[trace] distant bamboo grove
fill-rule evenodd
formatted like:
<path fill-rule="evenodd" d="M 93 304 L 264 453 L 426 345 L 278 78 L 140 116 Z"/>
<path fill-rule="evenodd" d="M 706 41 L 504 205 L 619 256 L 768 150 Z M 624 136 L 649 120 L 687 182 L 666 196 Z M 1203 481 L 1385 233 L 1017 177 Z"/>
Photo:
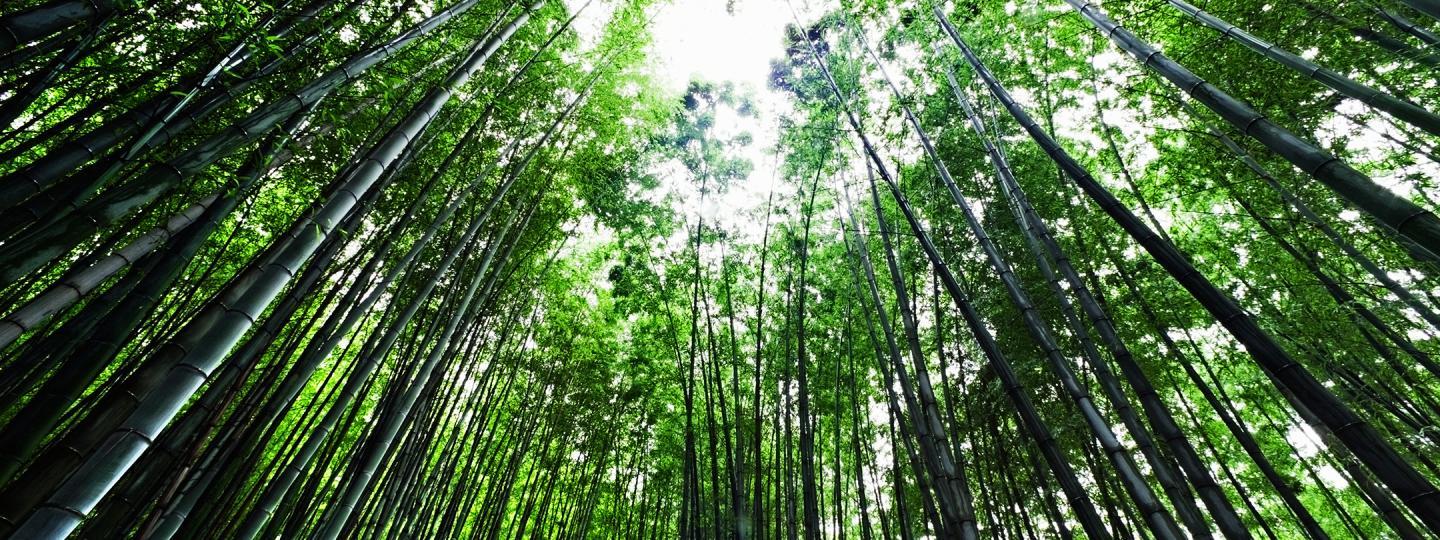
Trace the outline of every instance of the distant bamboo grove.
<path fill-rule="evenodd" d="M 9 0 L 0 16 L 0 538 L 318 538 L 1151 539 L 1432 538 L 1440 534 L 1440 40 L 1437 0 L 1256 1 L 1090 0 L 733 0 L 729 10 L 764 9 L 786 17 L 765 89 L 698 79 L 676 92 L 658 74 L 654 24 L 677 4 L 647 0 Z"/>

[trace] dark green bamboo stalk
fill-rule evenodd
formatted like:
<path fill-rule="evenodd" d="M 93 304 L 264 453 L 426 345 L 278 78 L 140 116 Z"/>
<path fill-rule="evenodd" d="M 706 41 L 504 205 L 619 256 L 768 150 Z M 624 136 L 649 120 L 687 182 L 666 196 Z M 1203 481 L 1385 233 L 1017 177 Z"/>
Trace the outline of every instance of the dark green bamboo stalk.
<path fill-rule="evenodd" d="M 1343 161 L 1269 120 L 1263 115 L 1193 73 L 1129 31 L 1122 28 L 1087 0 L 1065 0 L 1081 15 L 1122 49 L 1220 116 L 1237 129 L 1261 143 L 1397 234 L 1415 242 L 1419 248 L 1434 254 L 1440 253 L 1440 217 L 1378 185 L 1366 175 L 1354 169 Z"/>
<path fill-rule="evenodd" d="M 1174 246 L 1157 235 L 1126 208 L 1037 125 L 1011 97 L 963 41 L 937 7 L 933 13 L 989 89 L 1048 155 L 1059 164 L 1074 182 L 1133 238 L 1213 316 L 1282 387 L 1290 390 L 1324 422 L 1356 456 L 1388 486 L 1430 527 L 1440 528 L 1440 492 L 1412 466 L 1372 427 L 1357 415 L 1304 367 L 1295 360 L 1256 323 L 1254 319 L 1194 268 Z"/>
<path fill-rule="evenodd" d="M 1433 135 L 1440 135 L 1440 117 L 1414 104 L 1358 82 L 1332 70 L 1325 68 L 1255 36 L 1182 0 L 1167 0 L 1172 6 L 1202 24 L 1219 32 L 1230 39 L 1344 95 L 1358 100 L 1373 108 L 1383 111 L 1398 119 L 1421 129 Z M 1164 64 L 1164 59 L 1157 59 L 1156 65 Z M 1224 101 L 1223 95 L 1216 98 Z M 1196 97 L 1204 103 L 1204 98 Z"/>

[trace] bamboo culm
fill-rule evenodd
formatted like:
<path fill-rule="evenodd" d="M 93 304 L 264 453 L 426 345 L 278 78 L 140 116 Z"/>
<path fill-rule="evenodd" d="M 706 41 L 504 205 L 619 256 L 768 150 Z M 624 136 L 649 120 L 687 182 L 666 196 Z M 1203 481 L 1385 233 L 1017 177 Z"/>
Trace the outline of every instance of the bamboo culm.
<path fill-rule="evenodd" d="M 1094 4 L 1085 0 L 1065 0 L 1068 4 L 1127 53 L 1223 118 L 1242 133 L 1255 139 L 1394 232 L 1412 241 L 1432 256 L 1440 251 L 1440 217 L 1410 201 L 1379 185 L 1335 156 L 1302 139 L 1193 73 L 1113 21 Z"/>
<path fill-rule="evenodd" d="M 528 11 L 514 19 L 504 32 L 476 45 L 466 60 L 441 87 L 435 89 L 380 143 L 346 181 L 344 187 L 310 219 L 316 230 L 302 233 L 269 265 L 265 267 L 223 319 L 207 331 L 200 347 L 190 350 L 167 375 L 163 394 L 149 396 L 140 406 L 50 499 L 16 529 L 16 534 L 43 537 L 64 536 L 71 531 L 159 434 L 190 397 L 204 382 L 233 345 L 326 236 L 400 153 L 409 142 L 415 140 L 459 87 L 465 83 L 529 16 Z"/>
<path fill-rule="evenodd" d="M 1274 379 L 1278 385 L 1291 391 L 1322 420 L 1357 457 L 1404 501 L 1431 528 L 1440 528 L 1440 492 L 1412 466 L 1372 427 L 1354 412 L 1291 356 L 1230 298 L 1218 289 L 1204 276 L 1171 244 L 1160 237 L 1126 208 L 1038 126 L 1004 89 L 963 40 L 937 7 L 933 12 L 940 24 L 993 94 L 1016 120 L 1074 182 L 1133 238 L 1221 324 Z"/>
<path fill-rule="evenodd" d="M 844 96 L 829 69 L 814 45 L 806 40 L 810 55 L 815 59 L 830 89 L 832 95 L 841 105 L 842 112 L 860 140 L 870 160 L 904 215 L 913 233 L 945 287 L 946 291 L 954 300 L 988 360 L 1002 381 L 1004 390 L 1014 403 L 1024 426 L 1039 446 L 1083 527 L 1091 538 L 1106 539 L 1111 537 L 1050 430 L 1039 416 L 1025 389 L 984 321 L 972 305 L 957 280 L 942 259 L 937 249 L 910 207 L 908 201 L 895 182 L 883 160 L 878 156 L 855 115 L 845 104 Z"/>
<path fill-rule="evenodd" d="M 26 11 L 8 15 L 0 19 L 0 54 L 7 53 L 31 42 L 61 31 L 69 27 L 105 17 L 123 5 L 122 0 L 54 0 Z"/>
<path fill-rule="evenodd" d="M 1255 36 L 1182 0 L 1167 0 L 1173 7 L 1204 25 L 1217 31 L 1234 41 L 1334 90 L 1434 135 L 1440 135 L 1440 117 L 1414 104 L 1358 82 L 1332 70 L 1325 68 Z M 1155 60 L 1157 64 L 1162 64 L 1164 60 Z"/>
<path fill-rule="evenodd" d="M 1178 427 L 1172 415 L 1157 394 L 1153 385 L 1117 332 L 1111 319 L 1079 276 L 1069 257 L 1055 239 L 1048 226 L 1035 211 L 1012 171 L 1005 156 L 987 134 L 987 130 L 978 113 L 960 88 L 953 75 L 948 70 L 945 74 L 953 95 L 971 121 L 972 129 L 984 146 L 1001 184 L 1001 189 L 1016 207 L 1022 226 L 1053 260 L 1061 275 L 1079 301 L 1081 307 L 1120 368 L 1122 373 L 1140 397 L 1142 408 L 1154 428 L 1167 443 L 1180 464 L 1180 468 L 1196 487 L 1220 530 L 1227 538 L 1238 539 L 1249 538 L 1250 534 L 1192 445 Z M 1131 435 L 1139 441 L 1145 431 L 1132 428 Z M 1155 466 L 1158 471 L 1171 466 L 1163 461 Z M 1043 257 L 1037 254 L 1043 270 L 1045 265 Z M 1083 329 L 1076 332 L 1083 337 Z"/>
<path fill-rule="evenodd" d="M 34 233 L 5 246 L 5 252 L 16 255 L 0 265 L 0 281 L 11 281 L 57 258 L 100 228 L 110 224 L 160 197 L 182 181 L 232 152 L 241 145 L 256 140 L 292 114 L 318 101 L 335 89 L 353 80 L 370 68 L 411 45 L 420 38 L 476 5 L 479 0 L 465 0 L 439 12 L 397 37 L 361 53 L 280 100 L 261 107 L 225 130 L 208 138 L 164 163 L 147 168 L 121 188 L 100 196 L 76 212 L 78 216 Z"/>

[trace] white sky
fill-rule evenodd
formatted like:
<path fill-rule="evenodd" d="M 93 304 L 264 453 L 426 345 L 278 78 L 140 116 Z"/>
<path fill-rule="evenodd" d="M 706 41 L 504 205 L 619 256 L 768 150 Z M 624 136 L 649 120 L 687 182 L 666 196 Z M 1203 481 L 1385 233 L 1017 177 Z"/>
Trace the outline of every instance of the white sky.
<path fill-rule="evenodd" d="M 781 56 L 784 25 L 792 19 L 783 0 L 733 0 L 733 14 L 726 11 L 727 0 L 677 0 L 662 7 L 653 27 L 655 61 L 662 81 L 672 90 L 682 93 L 692 75 L 715 81 L 730 80 L 742 85 L 747 84 L 758 91 L 765 89 L 769 71 L 769 59 Z"/>
<path fill-rule="evenodd" d="M 689 178 L 675 178 L 667 187 L 683 195 L 682 211 L 693 218 L 697 210 L 706 221 L 759 243 L 764 223 L 757 223 L 748 212 L 761 211 L 772 188 L 785 185 L 775 175 L 775 160 L 771 153 L 778 131 L 777 119 L 791 108 L 786 96 L 768 87 L 771 60 L 783 56 L 784 27 L 793 19 L 784 0 L 732 0 L 727 7 L 727 0 L 675 0 L 660 6 L 652 27 L 652 60 L 657 81 L 677 96 L 683 94 L 692 78 L 713 82 L 734 82 L 740 94 L 750 96 L 759 113 L 752 118 L 743 118 L 733 114 L 718 114 L 713 132 L 722 139 L 747 131 L 754 141 L 742 154 L 754 165 L 750 177 L 744 181 L 732 183 L 726 193 L 708 196 L 703 207 L 697 207 L 698 199 Z"/>
<path fill-rule="evenodd" d="M 651 7 L 649 65 L 654 81 L 678 101 L 693 78 L 715 83 L 734 82 L 738 95 L 749 95 L 759 114 L 744 119 L 728 111 L 718 111 L 712 134 L 724 139 L 745 131 L 754 139 L 742 153 L 754 166 L 747 180 L 732 182 L 726 193 L 708 195 L 701 208 L 696 183 L 681 169 L 663 168 L 655 172 L 663 179 L 661 188 L 648 196 L 658 199 L 669 195 L 678 199 L 669 203 L 691 224 L 697 215 L 704 217 L 708 229 L 717 225 L 740 236 L 741 241 L 758 244 L 765 224 L 754 219 L 756 213 L 763 213 L 772 186 L 780 188 L 775 198 L 779 203 L 788 192 L 785 182 L 774 175 L 776 164 L 772 154 L 778 132 L 778 118 L 791 109 L 787 97 L 768 88 L 770 60 L 783 56 L 784 27 L 793 19 L 785 0 L 733 0 L 727 11 L 727 0 L 662 0 Z M 613 13 L 614 0 L 594 0 L 574 24 L 585 48 L 592 47 Z M 668 251 L 684 249 L 686 232 L 679 231 L 666 241 Z M 587 0 L 564 0 L 571 10 L 579 9 Z M 586 220 L 580 230 L 594 230 L 597 224 Z"/>

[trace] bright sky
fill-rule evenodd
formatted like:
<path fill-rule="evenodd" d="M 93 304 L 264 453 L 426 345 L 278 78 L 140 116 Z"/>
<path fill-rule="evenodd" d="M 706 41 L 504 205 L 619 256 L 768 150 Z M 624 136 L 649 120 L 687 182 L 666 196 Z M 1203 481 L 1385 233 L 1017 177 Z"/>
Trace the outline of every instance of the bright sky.
<path fill-rule="evenodd" d="M 784 27 L 793 18 L 784 0 L 675 0 L 659 7 L 660 11 L 652 26 L 654 67 L 659 81 L 677 95 L 683 94 L 692 78 L 714 82 L 732 81 L 741 94 L 750 94 L 759 112 L 753 119 L 725 114 L 717 115 L 715 131 L 721 138 L 745 131 L 755 138 L 745 154 L 755 167 L 747 181 L 734 183 L 727 192 L 719 196 L 710 196 L 699 212 L 707 221 L 758 240 L 761 229 L 739 211 L 761 208 L 776 182 L 774 158 L 770 154 L 778 129 L 775 120 L 790 107 L 784 96 L 768 87 L 771 60 L 783 56 Z M 693 212 L 695 207 L 688 204 L 685 210 Z"/>
<path fill-rule="evenodd" d="M 757 244 L 763 231 L 763 223 L 756 223 L 748 213 L 762 211 L 772 186 L 779 188 L 777 201 L 787 193 L 786 183 L 775 177 L 775 161 L 771 154 L 778 131 L 777 119 L 791 107 L 785 96 L 768 88 L 770 60 L 783 56 L 784 27 L 793 19 L 785 0 L 662 0 L 652 6 L 650 66 L 655 81 L 678 100 L 693 78 L 716 83 L 733 82 L 739 94 L 749 96 L 760 114 L 748 119 L 720 110 L 712 133 L 723 139 L 745 131 L 754 139 L 743 155 L 754 165 L 751 175 L 746 181 L 734 182 L 724 194 L 710 194 L 701 208 L 693 178 L 679 173 L 661 175 L 665 183 L 655 196 L 672 193 L 680 199 L 676 207 L 689 221 L 700 215 L 710 227 L 717 225 Z M 574 25 L 586 46 L 592 46 L 612 13 L 614 0 L 594 0 Z M 684 232 L 678 232 L 669 242 L 677 250 L 684 246 Z M 564 0 L 573 11 L 587 0 Z M 805 0 L 796 0 L 802 13 Z"/>
<path fill-rule="evenodd" d="M 769 71 L 769 59 L 780 56 L 784 25 L 792 19 L 783 0 L 733 0 L 733 13 L 727 11 L 727 0 L 677 0 L 664 6 L 653 27 L 656 59 L 663 80 L 673 91 L 683 91 L 692 75 L 715 81 L 730 80 L 760 90 L 765 89 Z"/>

